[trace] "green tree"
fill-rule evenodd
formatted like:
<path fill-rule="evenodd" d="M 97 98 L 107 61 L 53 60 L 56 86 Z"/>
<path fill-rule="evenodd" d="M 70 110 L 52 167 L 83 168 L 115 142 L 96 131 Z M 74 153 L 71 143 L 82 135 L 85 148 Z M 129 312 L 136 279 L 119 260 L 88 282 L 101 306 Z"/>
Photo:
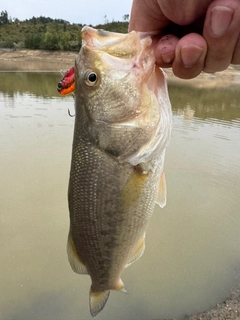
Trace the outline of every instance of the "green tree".
<path fill-rule="evenodd" d="M 3 44 L 4 47 L 9 48 L 15 48 L 15 44 L 14 44 L 13 40 L 9 39 L 7 39 Z"/>
<path fill-rule="evenodd" d="M 109 21 L 106 14 L 105 16 L 104 14 L 104 24 L 110 23 L 109 22 Z"/>
<path fill-rule="evenodd" d="M 0 17 L 0 25 L 8 24 L 9 22 L 8 16 L 8 12 L 5 10 L 6 11 L 2 11 Z"/>
<path fill-rule="evenodd" d="M 69 32 L 64 32 L 61 36 L 60 41 L 61 49 L 64 50 L 69 50 L 70 48 L 70 42 L 71 36 Z"/>
<path fill-rule="evenodd" d="M 44 49 L 51 50 L 57 50 L 59 49 L 59 45 L 58 43 L 59 39 L 58 38 L 58 34 L 55 32 L 53 32 L 47 31 L 44 36 Z"/>
<path fill-rule="evenodd" d="M 26 36 L 25 41 L 25 47 L 31 49 L 41 49 L 42 43 L 42 35 L 37 33 L 38 34 L 30 34 Z"/>

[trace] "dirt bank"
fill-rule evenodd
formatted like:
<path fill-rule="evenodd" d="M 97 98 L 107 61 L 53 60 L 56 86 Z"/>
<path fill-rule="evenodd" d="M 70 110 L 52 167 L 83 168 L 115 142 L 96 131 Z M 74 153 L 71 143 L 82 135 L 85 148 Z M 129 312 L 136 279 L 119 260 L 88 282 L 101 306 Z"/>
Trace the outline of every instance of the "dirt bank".
<path fill-rule="evenodd" d="M 23 49 L 21 50 L 11 51 L 4 49 L 0 49 L 0 71 L 53 71 L 66 70 L 73 66 L 77 52 L 59 51 L 33 50 Z"/>

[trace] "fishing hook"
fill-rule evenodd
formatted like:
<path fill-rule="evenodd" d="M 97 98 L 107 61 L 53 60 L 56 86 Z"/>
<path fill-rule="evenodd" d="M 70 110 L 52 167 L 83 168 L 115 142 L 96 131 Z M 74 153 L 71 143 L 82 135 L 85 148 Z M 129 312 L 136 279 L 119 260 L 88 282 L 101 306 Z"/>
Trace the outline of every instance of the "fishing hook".
<path fill-rule="evenodd" d="M 69 108 L 68 110 L 68 115 L 71 117 L 75 117 L 75 114 L 72 115 L 70 112 Z"/>
<path fill-rule="evenodd" d="M 75 115 L 74 113 L 73 116 L 68 108 L 68 114 L 70 117 L 74 117 Z M 73 99 L 75 98 L 74 93 L 72 93 Z"/>

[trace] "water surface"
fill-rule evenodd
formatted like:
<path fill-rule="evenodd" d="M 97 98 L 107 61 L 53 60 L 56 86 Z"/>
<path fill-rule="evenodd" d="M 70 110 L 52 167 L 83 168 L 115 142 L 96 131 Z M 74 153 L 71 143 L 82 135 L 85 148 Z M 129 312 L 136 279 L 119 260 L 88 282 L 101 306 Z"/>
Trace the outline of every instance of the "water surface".
<path fill-rule="evenodd" d="M 173 108 L 173 131 L 171 143 L 167 150 L 165 170 L 168 189 L 168 202 L 164 209 L 156 208 L 147 231 L 146 249 L 142 258 L 124 271 L 122 277 L 129 294 L 112 292 L 105 309 L 99 314 L 98 319 L 135 320 L 171 319 L 183 319 L 184 315 L 206 310 L 227 297 L 230 289 L 238 283 L 240 272 L 240 212 L 239 208 L 240 162 L 240 92 L 237 86 L 222 87 L 210 86 L 199 88 L 171 82 L 169 90 Z M 73 274 L 67 260 L 66 243 L 69 223 L 67 201 L 67 193 L 74 119 L 68 116 L 67 109 L 74 113 L 73 97 L 59 97 L 55 87 L 62 76 L 45 73 L 0 73 L 0 115 L 1 119 L 0 144 L 1 151 L 0 222 L 1 271 L 0 276 L 0 320 L 91 319 L 88 304 L 90 277 Z"/>

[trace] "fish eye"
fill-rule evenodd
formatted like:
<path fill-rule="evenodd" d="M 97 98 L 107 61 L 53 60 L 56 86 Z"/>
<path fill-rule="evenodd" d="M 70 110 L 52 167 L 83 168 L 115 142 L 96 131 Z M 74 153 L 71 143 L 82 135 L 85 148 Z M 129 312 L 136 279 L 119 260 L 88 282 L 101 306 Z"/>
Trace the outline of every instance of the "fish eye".
<path fill-rule="evenodd" d="M 92 71 L 91 71 L 87 73 L 85 79 L 85 81 L 88 86 L 92 86 L 97 82 L 98 78 L 96 73 Z"/>

